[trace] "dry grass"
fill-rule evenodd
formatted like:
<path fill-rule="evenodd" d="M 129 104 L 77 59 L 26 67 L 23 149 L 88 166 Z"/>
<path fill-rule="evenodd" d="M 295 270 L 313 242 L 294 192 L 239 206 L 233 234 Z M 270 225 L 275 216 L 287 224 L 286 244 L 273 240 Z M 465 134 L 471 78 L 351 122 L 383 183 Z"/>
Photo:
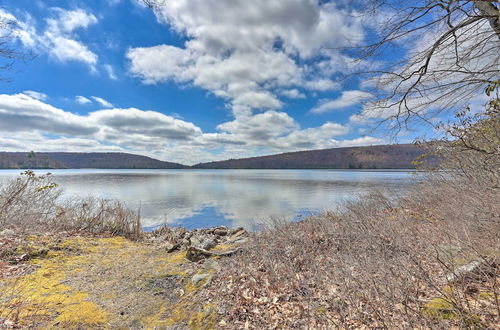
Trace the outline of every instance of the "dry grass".
<path fill-rule="evenodd" d="M 124 236 L 131 239 L 139 239 L 141 232 L 140 215 L 123 206 L 120 202 L 98 199 L 89 197 L 70 201 L 64 201 L 60 198 L 61 190 L 56 184 L 52 182 L 50 174 L 37 176 L 31 171 L 25 171 L 21 177 L 0 187 L 0 228 L 12 229 L 19 233 L 50 232 L 73 231 L 94 234 L 100 234 L 104 233 Z"/>
<path fill-rule="evenodd" d="M 224 322 L 234 328 L 246 327 L 253 328 L 375 328 L 446 328 L 452 326 L 467 328 L 481 328 L 494 327 L 499 321 L 499 294 L 500 219 L 499 191 L 479 192 L 480 187 L 443 184 L 435 180 L 418 186 L 405 197 L 392 202 L 379 194 L 374 194 L 358 202 L 347 204 L 343 211 L 326 213 L 298 223 L 275 225 L 256 235 L 255 241 L 243 257 L 230 259 L 222 268 L 226 270 L 215 280 L 212 297 L 225 311 Z M 476 259 L 482 265 L 469 275 L 455 282 L 448 282 L 445 276 L 459 267 Z"/>

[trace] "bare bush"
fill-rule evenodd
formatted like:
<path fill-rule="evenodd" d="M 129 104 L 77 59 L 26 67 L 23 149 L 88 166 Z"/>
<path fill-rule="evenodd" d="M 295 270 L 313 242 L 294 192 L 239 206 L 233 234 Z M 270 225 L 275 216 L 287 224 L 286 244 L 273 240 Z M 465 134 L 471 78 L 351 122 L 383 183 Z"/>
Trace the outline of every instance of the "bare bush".
<path fill-rule="evenodd" d="M 36 176 L 32 171 L 26 171 L 18 178 L 5 185 L 0 187 L 0 224 L 3 228 L 13 226 L 27 228 L 48 224 L 53 219 L 58 216 L 56 200 L 59 198 L 61 191 L 51 179 L 50 174 L 40 176 Z"/>
<path fill-rule="evenodd" d="M 276 226 L 256 235 L 255 242 L 244 257 L 226 261 L 224 272 L 214 283 L 214 299 L 226 309 L 225 321 L 234 327 L 269 328 L 283 326 L 287 328 L 317 328 L 330 327 L 351 328 L 364 327 L 397 328 L 448 327 L 453 325 L 464 327 L 487 327 L 499 321 L 498 254 L 500 250 L 500 208 L 484 209 L 477 207 L 479 200 L 494 206 L 499 196 L 470 195 L 464 200 L 461 190 L 453 186 L 424 183 L 403 198 L 393 202 L 377 193 L 361 201 L 347 204 L 343 211 L 326 213 L 301 222 Z M 448 277 L 458 268 L 475 261 L 479 266 L 460 281 L 449 282 Z"/>
<path fill-rule="evenodd" d="M 453 184 L 460 182 L 464 185 L 480 185 L 483 190 L 500 190 L 500 99 L 498 95 L 498 89 L 500 81 L 488 86 L 488 92 L 496 91 L 496 97 L 489 102 L 484 112 L 478 114 L 470 113 L 470 108 L 456 114 L 457 120 L 453 123 L 442 125 L 447 135 L 441 140 L 432 142 L 435 150 L 430 154 L 439 158 L 441 162 L 437 169 L 446 172 L 446 176 L 454 176 Z M 438 173 L 434 173 L 435 178 Z M 444 182 L 448 181 L 445 177 Z"/>
<path fill-rule="evenodd" d="M 140 215 L 125 207 L 120 202 L 91 198 L 86 198 L 69 201 L 61 199 L 61 189 L 53 182 L 50 174 L 37 176 L 31 171 L 25 171 L 21 177 L 5 185 L 0 188 L 0 227 L 13 229 L 20 232 L 49 231 L 80 231 L 94 234 L 107 233 L 115 235 L 121 235 L 133 239 L 139 239 L 141 232 Z"/>

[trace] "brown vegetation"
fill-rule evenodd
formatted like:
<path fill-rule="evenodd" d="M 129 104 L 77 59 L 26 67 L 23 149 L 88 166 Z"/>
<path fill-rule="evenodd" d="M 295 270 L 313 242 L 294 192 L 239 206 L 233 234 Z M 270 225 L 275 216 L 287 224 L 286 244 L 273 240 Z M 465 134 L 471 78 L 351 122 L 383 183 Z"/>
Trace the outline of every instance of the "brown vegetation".
<path fill-rule="evenodd" d="M 498 98 L 490 102 L 487 113 L 475 116 L 460 114 L 457 124 L 447 126 L 451 140 L 437 141 L 433 156 L 442 160 L 438 168 L 433 164 L 425 179 L 404 195 L 392 201 L 377 192 L 359 201 L 346 204 L 342 210 L 307 219 L 298 223 L 273 225 L 257 235 L 244 257 L 225 260 L 223 271 L 213 282 L 211 297 L 224 312 L 221 322 L 230 328 L 390 328 L 496 328 L 500 322 L 500 203 L 500 191 L 498 186 L 500 153 L 498 103 Z"/>
<path fill-rule="evenodd" d="M 0 187 L 0 228 L 14 230 L 20 233 L 53 232 L 69 231 L 78 232 L 84 232 L 90 234 L 106 234 L 120 235 L 132 239 L 138 239 L 141 229 L 139 215 L 124 207 L 121 203 L 93 198 L 84 198 L 80 200 L 66 201 L 59 199 L 61 191 L 56 184 L 52 182 L 50 174 L 37 176 L 31 171 L 25 171 L 20 178 Z"/>
<path fill-rule="evenodd" d="M 356 203 L 348 204 L 343 212 L 331 212 L 296 223 L 273 227 L 259 234 L 245 256 L 226 260 L 223 265 L 224 272 L 214 281 L 212 297 L 227 313 L 222 318 L 235 329 L 247 325 L 251 328 L 275 328 L 281 325 L 287 328 L 350 327 L 385 328 L 446 327 L 453 325 L 465 327 L 497 325 L 500 289 L 497 282 L 499 278 L 500 224 L 498 201 L 499 194 L 485 195 L 472 188 L 464 192 L 450 187 L 426 183 L 421 185 L 406 197 L 395 203 L 377 194 Z M 477 269 L 454 282 L 449 282 L 446 277 L 458 268 L 475 261 L 479 262 Z"/>

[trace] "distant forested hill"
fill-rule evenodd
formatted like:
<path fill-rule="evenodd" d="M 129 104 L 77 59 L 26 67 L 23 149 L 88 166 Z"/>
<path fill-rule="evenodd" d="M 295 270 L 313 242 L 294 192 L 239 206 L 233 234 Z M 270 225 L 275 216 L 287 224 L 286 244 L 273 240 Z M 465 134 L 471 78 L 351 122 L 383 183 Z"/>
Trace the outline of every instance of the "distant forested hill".
<path fill-rule="evenodd" d="M 412 162 L 424 152 L 414 145 L 410 144 L 402 144 L 398 145 L 388 145 L 357 147 L 339 148 L 294 152 L 267 156 L 238 159 L 197 164 L 193 168 L 216 169 L 376 169 L 414 168 Z"/>
<path fill-rule="evenodd" d="M 203 163 L 198 164 L 191 167 L 176 163 L 160 161 L 149 157 L 124 153 L 82 153 L 60 152 L 38 153 L 28 152 L 0 152 L 0 169 L 48 169 L 71 168 L 131 169 L 174 169 L 189 168 L 212 169 L 376 169 L 413 168 L 412 161 L 425 152 L 410 144 L 402 144 L 400 145 L 391 145 L 339 148 L 294 152 L 267 156 Z"/>
<path fill-rule="evenodd" d="M 82 153 L 60 152 L 37 153 L 29 152 L 0 152 L 0 168 L 7 169 L 49 169 L 72 168 L 90 168 L 113 169 L 174 169 L 185 168 L 185 166 L 177 163 L 166 162 L 157 160 L 149 157 L 124 153 Z"/>

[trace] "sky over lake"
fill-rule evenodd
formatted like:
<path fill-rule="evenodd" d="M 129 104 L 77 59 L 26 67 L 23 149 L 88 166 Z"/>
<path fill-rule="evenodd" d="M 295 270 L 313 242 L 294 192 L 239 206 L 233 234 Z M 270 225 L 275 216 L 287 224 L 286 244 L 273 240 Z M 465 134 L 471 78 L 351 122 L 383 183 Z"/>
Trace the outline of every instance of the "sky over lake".
<path fill-rule="evenodd" d="M 13 70 L 1 74 L 11 82 L 0 82 L 0 151 L 37 151 L 128 152 L 151 156 L 162 160 L 191 164 L 206 161 L 253 156 L 300 150 L 391 143 L 384 132 L 372 131 L 373 119 L 362 113 L 364 103 L 371 95 L 363 81 L 345 75 L 361 68 L 369 69 L 377 65 L 376 61 L 355 62 L 344 48 L 363 45 L 370 32 L 370 23 L 342 1 L 284 0 L 170 0 L 154 12 L 137 0 L 44 0 L 5 0 L 0 6 L 0 17 L 17 21 L 14 45 L 17 50 L 35 54 L 35 58 L 15 63 Z M 416 133 L 400 136 L 398 143 L 411 141 Z"/>

